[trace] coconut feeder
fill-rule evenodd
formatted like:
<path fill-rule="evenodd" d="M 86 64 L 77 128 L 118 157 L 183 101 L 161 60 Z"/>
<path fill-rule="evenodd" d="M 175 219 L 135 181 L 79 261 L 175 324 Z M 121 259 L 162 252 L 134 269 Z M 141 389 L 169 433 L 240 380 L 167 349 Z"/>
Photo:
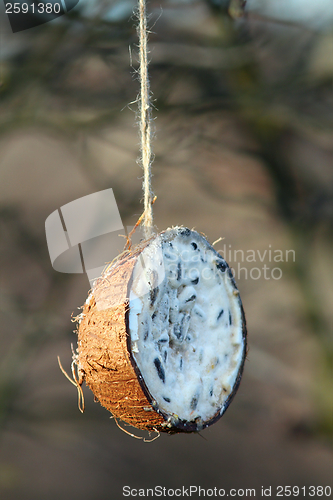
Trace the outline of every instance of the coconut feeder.
<path fill-rule="evenodd" d="M 140 88 L 139 110 L 141 134 L 141 161 L 144 172 L 143 188 L 145 209 L 137 224 L 143 226 L 146 236 L 138 245 L 132 246 L 130 234 L 123 252 L 106 267 L 100 278 L 95 281 L 80 315 L 76 318 L 78 340 L 77 349 L 73 352 L 72 373 L 79 396 L 79 409 L 84 410 L 82 386 L 84 381 L 101 405 L 111 412 L 117 424 L 118 420 L 142 430 L 167 433 L 198 432 L 216 422 L 227 410 L 239 386 L 246 355 L 246 322 L 241 300 L 232 272 L 227 263 L 201 233 L 182 226 L 173 227 L 159 233 L 154 232 L 152 221 L 151 161 L 150 136 L 151 111 L 148 74 L 146 9 L 144 0 L 139 0 L 138 19 L 138 31 L 140 42 Z M 136 436 L 121 427 L 128 435 Z"/>

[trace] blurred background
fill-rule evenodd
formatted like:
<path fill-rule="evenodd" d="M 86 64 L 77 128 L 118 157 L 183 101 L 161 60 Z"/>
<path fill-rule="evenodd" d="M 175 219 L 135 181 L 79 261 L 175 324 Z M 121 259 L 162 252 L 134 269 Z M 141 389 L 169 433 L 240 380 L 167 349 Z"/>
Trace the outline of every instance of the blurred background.
<path fill-rule="evenodd" d="M 47 249 L 44 226 L 47 216 L 64 204 L 99 190 L 113 188 L 124 225 L 134 225 L 142 211 L 141 170 L 136 162 L 139 146 L 135 99 L 138 93 L 135 19 L 132 0 L 81 1 L 68 15 L 39 27 L 13 34 L 1 3 L 0 94 L 0 189 L 1 315 L 0 352 L 0 500 L 75 499 L 121 499 L 124 484 L 133 488 L 163 486 L 171 488 L 193 485 L 209 488 L 256 488 L 260 498 L 260 486 L 332 486 L 333 376 L 333 4 L 328 0 L 248 0 L 244 13 L 241 0 L 150 0 L 150 71 L 155 121 L 153 188 L 157 198 L 154 209 L 157 230 L 181 224 L 205 233 L 210 241 L 225 238 L 216 245 L 234 269 L 246 313 L 249 336 L 249 352 L 241 385 L 236 398 L 221 421 L 198 435 L 163 435 L 150 445 L 121 433 L 107 411 L 94 402 L 92 393 L 85 388 L 86 410 L 83 415 L 78 411 L 76 390 L 59 371 L 57 354 L 68 371 L 76 338 L 71 317 L 85 301 L 90 286 L 85 274 L 61 274 L 52 269 Z"/>

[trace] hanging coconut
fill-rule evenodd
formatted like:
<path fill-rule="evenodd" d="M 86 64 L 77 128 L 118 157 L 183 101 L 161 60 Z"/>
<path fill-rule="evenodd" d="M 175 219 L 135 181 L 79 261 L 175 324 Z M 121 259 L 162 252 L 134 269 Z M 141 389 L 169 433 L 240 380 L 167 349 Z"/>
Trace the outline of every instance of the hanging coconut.
<path fill-rule="evenodd" d="M 75 358 L 81 385 L 84 380 L 94 394 L 96 399 L 117 418 L 139 429 L 165 431 L 170 433 L 198 431 L 216 422 L 227 409 L 239 386 L 246 353 L 246 324 L 240 296 L 229 266 L 201 234 L 184 227 L 175 227 L 153 236 L 123 255 L 111 265 L 95 283 L 79 317 L 77 354 Z"/>
<path fill-rule="evenodd" d="M 170 433 L 199 431 L 217 421 L 227 409 L 239 386 L 246 354 L 246 322 L 239 293 L 229 266 L 201 234 L 184 227 L 174 227 L 156 235 L 151 235 L 153 217 L 152 206 L 155 200 L 151 188 L 151 107 L 148 72 L 147 41 L 147 21 L 145 0 L 138 0 L 139 68 L 140 87 L 139 110 L 141 153 L 140 161 L 143 171 L 144 212 L 137 225 L 143 222 L 147 239 L 133 248 L 127 248 L 103 273 L 95 282 L 78 320 L 78 348 L 73 355 L 72 372 L 79 395 L 79 406 L 82 411 L 83 399 L 81 386 L 84 380 L 101 404 L 111 412 L 113 416 L 139 429 Z"/>

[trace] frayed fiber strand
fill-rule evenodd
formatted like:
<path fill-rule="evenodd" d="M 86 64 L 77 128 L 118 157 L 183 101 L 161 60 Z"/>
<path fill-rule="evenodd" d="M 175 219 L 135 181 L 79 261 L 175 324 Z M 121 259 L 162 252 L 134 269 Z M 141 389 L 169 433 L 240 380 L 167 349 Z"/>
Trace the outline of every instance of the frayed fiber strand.
<path fill-rule="evenodd" d="M 140 86 L 139 111 L 141 147 L 141 162 L 144 173 L 143 183 L 144 201 L 144 210 L 143 225 L 145 229 L 146 237 L 150 237 L 153 223 L 153 216 L 152 201 L 153 197 L 151 187 L 151 165 L 152 161 L 151 140 L 151 113 L 150 88 L 148 70 L 147 43 L 148 38 L 147 31 L 147 23 L 146 4 L 145 0 L 139 0 L 139 21 L 138 25 L 139 45 L 139 54 L 140 66 L 139 70 Z"/>

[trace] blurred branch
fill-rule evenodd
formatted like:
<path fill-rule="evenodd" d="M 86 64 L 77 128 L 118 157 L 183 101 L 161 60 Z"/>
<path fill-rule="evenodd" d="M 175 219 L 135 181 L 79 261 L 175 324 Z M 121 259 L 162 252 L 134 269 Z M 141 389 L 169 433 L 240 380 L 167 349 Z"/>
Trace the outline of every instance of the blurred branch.
<path fill-rule="evenodd" d="M 248 61 L 249 53 L 246 47 L 235 47 L 223 48 L 198 46 L 178 43 L 164 42 L 154 42 L 152 49 L 152 65 L 167 64 L 175 66 L 198 68 L 204 70 L 208 70 L 230 69 L 244 66 Z"/>

